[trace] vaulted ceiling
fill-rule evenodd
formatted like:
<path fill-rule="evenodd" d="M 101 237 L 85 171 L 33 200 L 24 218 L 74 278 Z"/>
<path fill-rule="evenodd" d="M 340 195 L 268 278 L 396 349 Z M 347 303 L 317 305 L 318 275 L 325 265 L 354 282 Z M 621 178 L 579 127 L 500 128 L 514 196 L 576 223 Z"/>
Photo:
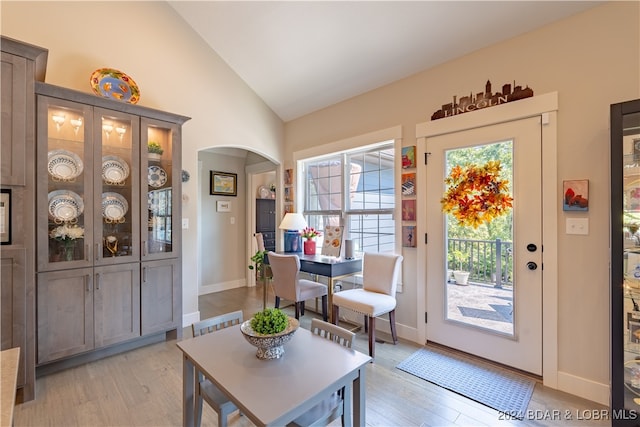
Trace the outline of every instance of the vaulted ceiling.
<path fill-rule="evenodd" d="M 482 48 L 524 33 L 595 6 L 603 2 L 575 1 L 256 1 L 168 1 L 175 10 L 270 107 L 285 122 L 382 86 Z"/>

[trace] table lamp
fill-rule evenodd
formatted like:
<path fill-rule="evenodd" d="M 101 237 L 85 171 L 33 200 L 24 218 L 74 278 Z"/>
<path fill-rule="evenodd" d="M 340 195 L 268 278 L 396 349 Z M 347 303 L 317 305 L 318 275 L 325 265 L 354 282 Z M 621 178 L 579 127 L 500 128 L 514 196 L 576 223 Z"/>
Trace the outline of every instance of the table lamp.
<path fill-rule="evenodd" d="M 302 252 L 302 239 L 299 233 L 299 231 L 307 227 L 307 224 L 302 214 L 298 213 L 286 213 L 278 229 L 286 230 L 284 232 L 284 252 Z"/>

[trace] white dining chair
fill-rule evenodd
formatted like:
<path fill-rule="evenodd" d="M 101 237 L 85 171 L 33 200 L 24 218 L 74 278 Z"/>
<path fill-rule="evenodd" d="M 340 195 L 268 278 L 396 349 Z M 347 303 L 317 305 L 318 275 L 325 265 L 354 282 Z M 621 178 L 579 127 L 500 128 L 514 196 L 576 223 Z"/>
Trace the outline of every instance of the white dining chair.
<path fill-rule="evenodd" d="M 211 381 L 207 380 L 201 372 L 196 368 L 197 376 L 197 380 L 195 394 L 195 417 L 196 427 L 200 427 L 202 415 L 203 401 L 204 399 L 218 415 L 218 426 L 223 427 L 227 426 L 227 419 L 230 414 L 238 409 Z M 239 310 L 234 312 L 229 313 L 209 318 L 192 324 L 192 331 L 194 337 L 214 332 L 218 330 L 238 324 L 243 323 L 243 312 Z"/>
<path fill-rule="evenodd" d="M 333 322 L 337 324 L 339 317 L 339 311 L 340 307 L 352 310 L 365 316 L 364 326 L 369 336 L 369 355 L 373 360 L 375 351 L 375 318 L 388 312 L 393 345 L 397 343 L 397 336 L 395 324 L 396 293 L 401 263 L 403 256 L 395 254 L 375 253 L 366 252 L 363 258 L 363 287 L 359 289 L 351 289 L 338 292 L 333 295 L 333 307 L 332 316 Z"/>
<path fill-rule="evenodd" d="M 328 289 L 327 285 L 310 280 L 300 278 L 300 261 L 297 255 L 285 255 L 268 252 L 268 260 L 272 275 L 272 282 L 275 295 L 275 308 L 279 308 L 281 298 L 294 302 L 295 308 L 295 318 L 299 319 L 300 315 L 304 315 L 304 302 L 309 299 L 321 297 L 322 301 L 322 312 L 323 320 L 327 321 L 328 313 Z"/>

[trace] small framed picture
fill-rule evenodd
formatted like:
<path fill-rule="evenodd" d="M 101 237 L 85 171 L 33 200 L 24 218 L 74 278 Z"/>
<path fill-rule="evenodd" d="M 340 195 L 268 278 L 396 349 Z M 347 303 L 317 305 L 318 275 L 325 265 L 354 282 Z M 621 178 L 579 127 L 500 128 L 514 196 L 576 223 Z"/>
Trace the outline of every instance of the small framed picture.
<path fill-rule="evenodd" d="M 401 184 L 402 188 L 402 196 L 412 196 L 416 195 L 416 173 L 403 173 L 401 178 L 402 178 Z"/>
<path fill-rule="evenodd" d="M 217 213 L 218 212 L 230 212 L 231 210 L 231 201 L 217 201 L 216 206 Z"/>
<path fill-rule="evenodd" d="M 589 185 L 588 180 L 585 179 L 581 180 L 567 180 L 563 181 L 563 211 L 588 211 Z"/>
<path fill-rule="evenodd" d="M 402 152 L 402 169 L 409 168 L 415 168 L 416 166 L 415 152 L 416 148 L 415 146 L 409 146 L 405 147 L 402 147 L 401 154 Z"/>
<path fill-rule="evenodd" d="M 210 171 L 210 194 L 214 195 L 237 196 L 237 174 L 233 173 L 220 172 L 214 171 Z"/>
<path fill-rule="evenodd" d="M 408 199 L 406 200 L 402 200 L 402 221 L 416 221 L 416 199 Z"/>
<path fill-rule="evenodd" d="M 5 245 L 11 244 L 11 189 L 0 189 L 0 244 Z"/>
<path fill-rule="evenodd" d="M 284 184 L 285 186 L 289 186 L 293 184 L 293 169 L 285 169 L 284 180 Z"/>
<path fill-rule="evenodd" d="M 416 226 L 402 226 L 402 247 L 416 247 Z"/>

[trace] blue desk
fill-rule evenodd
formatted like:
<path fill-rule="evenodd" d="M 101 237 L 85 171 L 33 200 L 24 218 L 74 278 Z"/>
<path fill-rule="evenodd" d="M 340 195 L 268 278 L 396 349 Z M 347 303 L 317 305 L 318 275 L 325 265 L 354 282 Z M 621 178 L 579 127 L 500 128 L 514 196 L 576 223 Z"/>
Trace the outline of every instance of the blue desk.
<path fill-rule="evenodd" d="M 333 297 L 334 281 L 340 278 L 352 275 L 362 271 L 362 258 L 348 259 L 324 256 L 322 255 L 306 255 L 302 253 L 293 253 L 277 252 L 278 254 L 291 255 L 297 255 L 300 260 L 300 271 L 311 274 L 323 276 L 328 278 L 328 313 L 329 319 L 331 322 L 332 310 L 332 301 Z M 266 287 L 265 285 L 263 298 L 266 308 Z M 264 263 L 269 264 L 268 257 L 266 254 Z"/>

